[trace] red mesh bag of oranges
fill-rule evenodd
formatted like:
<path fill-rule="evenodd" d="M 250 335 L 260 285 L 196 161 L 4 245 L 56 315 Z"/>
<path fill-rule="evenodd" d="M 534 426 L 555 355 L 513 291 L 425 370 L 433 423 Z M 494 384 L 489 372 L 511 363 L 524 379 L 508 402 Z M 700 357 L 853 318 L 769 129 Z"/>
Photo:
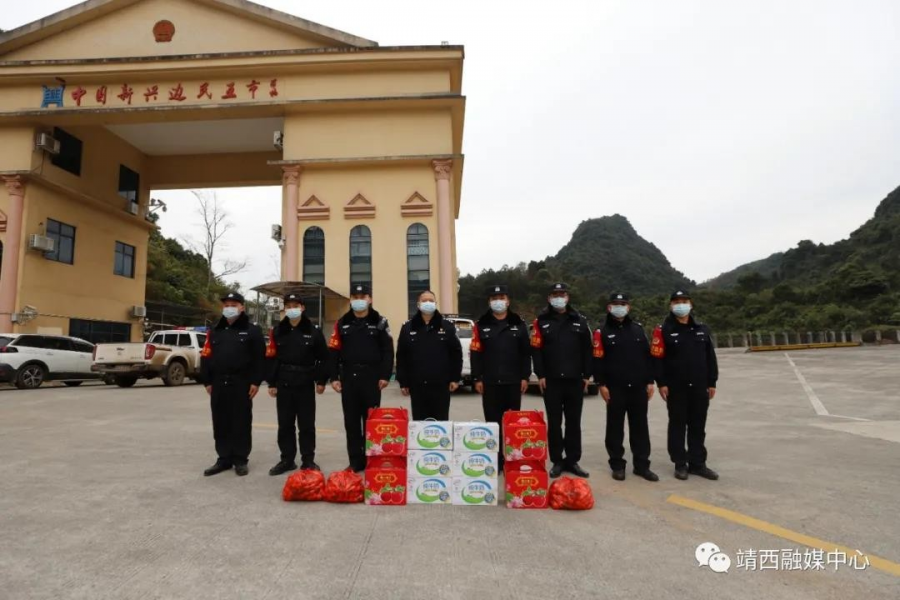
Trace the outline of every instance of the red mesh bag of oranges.
<path fill-rule="evenodd" d="M 363 502 L 364 496 L 364 485 L 363 478 L 354 472 L 345 470 L 336 472 L 330 474 L 325 485 L 323 497 L 327 502 L 340 503 L 359 503 Z"/>
<path fill-rule="evenodd" d="M 283 501 L 322 501 L 325 485 L 325 480 L 324 476 L 320 471 L 310 470 L 301 470 L 291 474 L 287 479 L 282 492 Z"/>
<path fill-rule="evenodd" d="M 588 510 L 594 507 L 594 500 L 591 488 L 588 482 L 584 479 L 567 477 L 561 477 L 552 483 L 549 490 L 549 504 L 553 509 L 562 510 Z"/>

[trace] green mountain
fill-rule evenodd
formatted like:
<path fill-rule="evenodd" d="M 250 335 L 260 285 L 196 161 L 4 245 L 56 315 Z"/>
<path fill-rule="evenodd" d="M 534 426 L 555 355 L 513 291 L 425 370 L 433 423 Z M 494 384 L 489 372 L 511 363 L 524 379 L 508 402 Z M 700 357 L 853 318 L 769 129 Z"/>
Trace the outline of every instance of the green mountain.
<path fill-rule="evenodd" d="M 523 262 L 514 267 L 505 266 L 498 270 L 486 270 L 476 275 L 466 275 L 460 279 L 459 305 L 462 314 L 479 315 L 487 309 L 484 291 L 488 285 L 499 282 L 508 284 L 517 310 L 529 318 L 544 308 L 549 284 L 555 281 L 566 281 L 571 287 L 571 296 L 577 307 L 595 321 L 603 316 L 608 294 L 617 290 L 625 291 L 646 301 L 652 301 L 654 306 L 664 306 L 662 297 L 677 287 L 693 288 L 695 284 L 672 266 L 664 255 L 657 247 L 640 236 L 624 216 L 615 215 L 583 221 L 578 227 L 569 242 L 555 255 L 540 261 Z"/>
<path fill-rule="evenodd" d="M 713 289 L 728 289 L 736 287 L 739 279 L 743 276 L 756 272 L 767 278 L 775 276 L 779 271 L 784 255 L 783 251 L 773 254 L 766 258 L 747 263 L 727 272 L 721 274 L 711 279 L 700 284 L 700 288 Z"/>

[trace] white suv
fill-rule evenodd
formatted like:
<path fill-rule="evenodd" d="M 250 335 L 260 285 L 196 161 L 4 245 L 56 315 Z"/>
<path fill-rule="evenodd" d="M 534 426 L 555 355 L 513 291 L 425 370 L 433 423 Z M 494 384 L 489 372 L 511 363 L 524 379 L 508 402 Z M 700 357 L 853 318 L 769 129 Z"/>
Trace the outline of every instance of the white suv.
<path fill-rule="evenodd" d="M 12 334 L 0 333 L 0 382 L 14 383 L 19 389 L 34 389 L 39 387 L 46 381 L 57 380 L 62 381 L 68 386 L 78 386 L 85 380 L 99 379 L 100 374 L 91 371 L 94 344 L 74 337 L 33 334 Z"/>
<path fill-rule="evenodd" d="M 453 323 L 457 329 L 457 333 L 461 343 L 463 356 L 462 380 L 460 384 L 471 387 L 473 384 L 471 371 L 470 348 L 472 340 L 474 327 L 474 321 L 470 319 L 461 317 L 457 315 L 444 315 L 445 319 Z"/>

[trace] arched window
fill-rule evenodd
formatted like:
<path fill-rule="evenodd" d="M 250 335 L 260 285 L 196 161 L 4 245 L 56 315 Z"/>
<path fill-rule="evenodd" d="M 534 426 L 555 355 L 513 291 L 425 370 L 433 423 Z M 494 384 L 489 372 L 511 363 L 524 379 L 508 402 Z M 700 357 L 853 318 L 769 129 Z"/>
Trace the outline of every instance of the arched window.
<path fill-rule="evenodd" d="M 302 280 L 305 282 L 324 285 L 325 281 L 325 235 L 323 230 L 316 226 L 312 226 L 305 231 L 303 241 L 303 269 Z"/>
<path fill-rule="evenodd" d="M 352 228 L 350 234 L 350 285 L 361 284 L 372 285 L 372 239 L 370 229 L 364 225 L 359 225 Z"/>
<path fill-rule="evenodd" d="M 409 314 L 415 313 L 418 296 L 422 292 L 430 289 L 429 246 L 429 235 L 427 227 L 419 222 L 410 226 L 407 231 L 407 256 L 408 278 L 408 306 Z"/>

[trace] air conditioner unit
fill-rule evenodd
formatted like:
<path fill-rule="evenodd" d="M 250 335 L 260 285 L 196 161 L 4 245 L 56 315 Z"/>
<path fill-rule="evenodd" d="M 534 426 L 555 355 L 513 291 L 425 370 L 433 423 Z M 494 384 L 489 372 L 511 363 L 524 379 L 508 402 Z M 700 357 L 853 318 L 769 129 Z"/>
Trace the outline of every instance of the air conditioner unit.
<path fill-rule="evenodd" d="M 284 134 L 282 131 L 275 131 L 273 134 L 273 144 L 276 149 L 280 151 L 283 150 Z"/>
<path fill-rule="evenodd" d="M 142 318 L 146 317 L 147 313 L 147 310 L 145 306 L 132 306 L 132 316 Z"/>
<path fill-rule="evenodd" d="M 132 201 L 127 201 L 127 205 L 126 209 L 129 213 L 133 215 L 137 215 L 139 211 L 139 203 Z"/>
<path fill-rule="evenodd" d="M 38 134 L 36 144 L 37 149 L 41 150 L 57 156 L 60 152 L 60 142 L 54 138 L 48 133 L 43 132 Z"/>
<path fill-rule="evenodd" d="M 37 250 L 45 252 L 53 252 L 55 249 L 55 239 L 36 234 L 31 234 L 29 237 L 29 249 Z"/>

